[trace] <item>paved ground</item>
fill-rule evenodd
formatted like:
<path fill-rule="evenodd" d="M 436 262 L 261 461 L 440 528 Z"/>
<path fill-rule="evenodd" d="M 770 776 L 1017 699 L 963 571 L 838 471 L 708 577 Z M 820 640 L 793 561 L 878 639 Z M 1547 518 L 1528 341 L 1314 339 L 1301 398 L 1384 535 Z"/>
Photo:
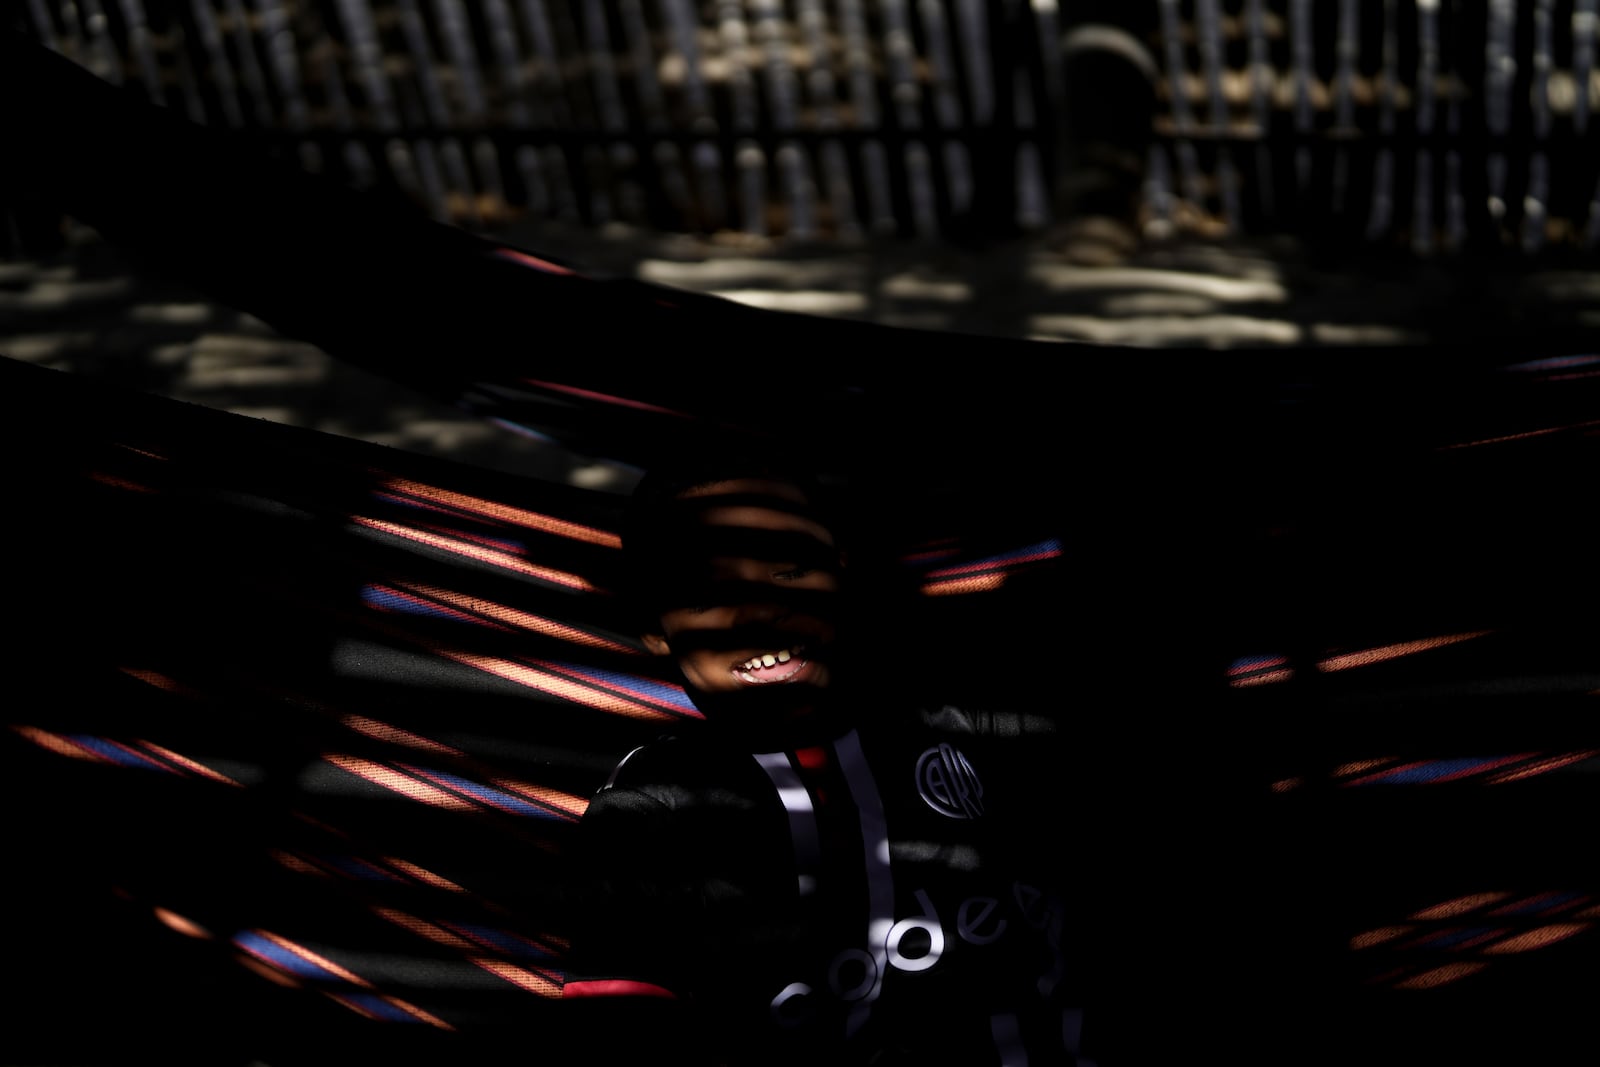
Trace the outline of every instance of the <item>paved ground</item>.
<path fill-rule="evenodd" d="M 1600 276 L 1585 262 L 1444 259 L 1420 261 L 1401 256 L 1327 257 L 1283 241 L 1149 243 L 1115 266 L 1076 266 L 1044 240 L 1019 241 L 982 254 L 906 243 L 840 249 L 766 245 L 611 231 L 596 233 L 544 225 L 514 228 L 501 236 L 516 244 L 611 274 L 631 276 L 769 307 L 974 333 L 1105 344 L 1213 349 L 1231 346 L 1415 345 L 1492 346 L 1515 353 L 1583 350 L 1600 325 Z M 0 261 L 0 350 L 3 354 L 231 411 L 546 478 L 620 491 L 632 483 L 628 472 L 517 437 L 336 361 L 307 344 L 285 340 L 251 317 L 206 300 L 185 286 L 133 274 L 93 232 L 78 227 L 63 251 L 42 261 Z M 1073 359 L 1081 350 L 1064 345 L 1061 358 Z"/>

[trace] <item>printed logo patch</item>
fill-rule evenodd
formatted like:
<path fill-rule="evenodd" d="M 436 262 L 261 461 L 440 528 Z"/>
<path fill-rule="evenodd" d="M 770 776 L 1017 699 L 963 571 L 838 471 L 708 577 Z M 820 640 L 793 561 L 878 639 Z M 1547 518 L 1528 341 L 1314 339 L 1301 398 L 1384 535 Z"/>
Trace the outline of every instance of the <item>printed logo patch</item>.
<path fill-rule="evenodd" d="M 916 768 L 917 785 L 920 796 L 931 809 L 947 817 L 961 819 L 977 818 L 983 813 L 982 802 L 983 788 L 976 772 L 964 754 L 950 744 L 944 743 L 927 750 L 919 757 Z"/>

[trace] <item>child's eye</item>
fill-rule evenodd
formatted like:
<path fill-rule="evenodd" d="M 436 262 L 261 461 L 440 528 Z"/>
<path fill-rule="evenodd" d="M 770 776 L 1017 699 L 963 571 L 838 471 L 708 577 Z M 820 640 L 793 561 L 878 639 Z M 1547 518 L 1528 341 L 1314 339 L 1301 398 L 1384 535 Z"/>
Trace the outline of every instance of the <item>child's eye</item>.
<path fill-rule="evenodd" d="M 803 579 L 812 573 L 811 568 L 800 567 L 796 567 L 780 571 L 774 572 L 773 577 L 785 581 L 793 581 Z"/>

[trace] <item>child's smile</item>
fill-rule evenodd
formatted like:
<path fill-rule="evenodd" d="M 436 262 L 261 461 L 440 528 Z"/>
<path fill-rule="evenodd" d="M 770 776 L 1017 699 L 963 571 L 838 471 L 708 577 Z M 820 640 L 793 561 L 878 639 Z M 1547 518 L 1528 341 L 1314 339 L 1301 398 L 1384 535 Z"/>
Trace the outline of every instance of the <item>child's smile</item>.
<path fill-rule="evenodd" d="M 805 646 L 797 646 L 792 649 L 786 649 L 753 657 L 735 666 L 733 672 L 742 682 L 752 685 L 758 685 L 799 680 L 811 665 L 803 656 Z"/>
<path fill-rule="evenodd" d="M 805 513 L 806 499 L 797 487 L 778 481 L 745 478 L 694 490 L 683 499 L 702 506 L 694 516 L 696 532 L 682 559 L 675 561 L 682 605 L 661 612 L 661 633 L 644 637 L 651 652 L 674 656 L 685 681 L 698 698 L 771 686 L 825 688 L 831 678 L 827 660 L 837 638 L 832 616 L 839 584 L 839 558 L 831 531 Z"/>

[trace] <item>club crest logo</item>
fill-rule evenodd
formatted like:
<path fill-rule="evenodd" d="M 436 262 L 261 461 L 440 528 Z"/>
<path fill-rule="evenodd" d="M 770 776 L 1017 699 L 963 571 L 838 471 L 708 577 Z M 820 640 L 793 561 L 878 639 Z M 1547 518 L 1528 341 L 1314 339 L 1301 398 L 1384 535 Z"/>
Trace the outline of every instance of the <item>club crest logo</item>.
<path fill-rule="evenodd" d="M 982 816 L 982 784 L 970 761 L 954 746 L 944 743 L 927 750 L 919 757 L 916 767 L 916 777 L 919 794 L 926 804 L 936 812 L 949 818 L 970 819 Z"/>

